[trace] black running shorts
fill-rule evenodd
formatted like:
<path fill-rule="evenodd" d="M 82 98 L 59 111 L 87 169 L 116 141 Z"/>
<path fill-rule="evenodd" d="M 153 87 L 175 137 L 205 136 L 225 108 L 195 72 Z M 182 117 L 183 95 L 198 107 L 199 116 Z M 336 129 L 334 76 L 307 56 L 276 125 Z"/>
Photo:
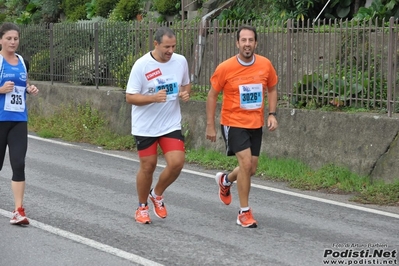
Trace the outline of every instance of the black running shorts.
<path fill-rule="evenodd" d="M 226 156 L 232 156 L 236 153 L 246 149 L 250 147 L 252 156 L 259 156 L 260 154 L 261 145 L 263 132 L 263 128 L 253 129 L 248 129 L 242 128 L 232 127 L 221 125 L 221 129 L 222 135 L 224 139 L 226 147 Z"/>

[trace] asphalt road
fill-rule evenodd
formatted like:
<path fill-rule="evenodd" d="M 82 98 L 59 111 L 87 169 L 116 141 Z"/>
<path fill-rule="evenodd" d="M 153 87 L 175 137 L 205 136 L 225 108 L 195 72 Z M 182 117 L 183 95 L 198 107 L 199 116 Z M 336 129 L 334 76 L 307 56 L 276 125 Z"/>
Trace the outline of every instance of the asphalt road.
<path fill-rule="evenodd" d="M 236 186 L 232 189 L 233 203 L 226 207 L 218 199 L 214 172 L 187 164 L 179 179 L 164 193 L 168 216 L 165 220 L 158 219 L 151 211 L 152 225 L 136 224 L 133 217 L 137 202 L 135 187 L 135 174 L 138 168 L 138 162 L 135 153 L 108 151 L 87 144 L 72 144 L 30 136 L 26 170 L 27 182 L 25 201 L 26 212 L 32 223 L 27 227 L 9 225 L 13 203 L 10 185 L 11 170 L 7 156 L 3 169 L 0 174 L 0 265 L 14 266 L 69 265 L 215 265 L 290 265 L 295 266 L 330 265 L 332 260 L 341 260 L 343 265 L 398 265 L 397 254 L 399 247 L 399 211 L 397 207 L 383 208 L 372 206 L 363 206 L 351 203 L 343 196 L 294 191 L 279 184 L 270 183 L 254 178 L 250 201 L 259 225 L 256 229 L 241 228 L 235 224 L 238 208 Z M 155 180 L 164 166 L 161 159 L 155 174 Z"/>

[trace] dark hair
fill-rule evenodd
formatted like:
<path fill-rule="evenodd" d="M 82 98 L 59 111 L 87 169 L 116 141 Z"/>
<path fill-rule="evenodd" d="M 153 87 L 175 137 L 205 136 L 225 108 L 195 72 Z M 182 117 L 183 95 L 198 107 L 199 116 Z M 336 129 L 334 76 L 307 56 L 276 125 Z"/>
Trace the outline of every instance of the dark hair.
<path fill-rule="evenodd" d="M 4 22 L 6 23 L 1 24 L 0 29 L 0 39 L 2 38 L 5 33 L 9 31 L 14 30 L 18 32 L 18 34 L 20 33 L 20 29 L 16 24 L 8 22 Z"/>
<path fill-rule="evenodd" d="M 155 33 L 154 37 L 155 41 L 157 41 L 158 44 L 162 43 L 162 39 L 164 35 L 165 35 L 170 38 L 175 37 L 175 34 L 173 30 L 168 27 L 159 27 Z"/>
<path fill-rule="evenodd" d="M 241 26 L 240 26 L 237 32 L 237 40 L 238 42 L 240 38 L 240 34 L 242 30 L 249 30 L 254 32 L 255 40 L 256 42 L 257 40 L 257 35 L 256 28 L 252 26 L 247 25 L 243 25 Z"/>

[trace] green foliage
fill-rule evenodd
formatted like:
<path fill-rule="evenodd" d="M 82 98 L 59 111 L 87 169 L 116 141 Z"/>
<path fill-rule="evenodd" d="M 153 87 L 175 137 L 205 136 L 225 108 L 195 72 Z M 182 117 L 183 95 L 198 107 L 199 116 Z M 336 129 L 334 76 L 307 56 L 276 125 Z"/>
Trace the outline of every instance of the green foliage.
<path fill-rule="evenodd" d="M 262 177 L 267 177 L 268 179 L 284 181 L 292 182 L 303 176 L 305 176 L 313 170 L 308 166 L 303 163 L 297 161 L 297 160 L 286 158 L 276 159 L 278 158 L 270 158 L 262 153 L 259 157 L 259 162 L 257 172 L 256 174 Z"/>
<path fill-rule="evenodd" d="M 288 1 L 282 0 L 278 0 L 273 3 L 273 15 L 275 19 L 277 14 L 283 19 L 293 19 L 305 21 L 308 19 L 315 19 L 323 9 L 327 1 L 321 0 L 314 1 L 310 0 Z M 352 12 L 355 2 L 348 0 L 332 0 L 327 6 L 321 15 L 319 19 L 336 19 L 351 19 L 353 15 Z"/>
<path fill-rule="evenodd" d="M 217 19 L 222 21 L 237 20 L 243 21 L 246 20 L 250 20 L 261 19 L 269 16 L 272 9 L 272 5 L 273 1 L 261 0 L 254 1 L 242 0 L 237 0 L 233 2 L 232 6 L 223 10 Z"/>
<path fill-rule="evenodd" d="M 64 0 L 62 6 L 68 21 L 77 21 L 82 19 L 86 19 L 87 15 L 86 10 L 86 0 Z"/>
<path fill-rule="evenodd" d="M 26 7 L 25 9 L 19 16 L 15 21 L 16 23 L 21 24 L 29 24 L 32 20 L 32 16 L 38 9 L 38 7 L 33 3 L 29 3 Z"/>
<path fill-rule="evenodd" d="M 53 31 L 53 41 L 55 49 L 61 49 L 68 50 L 75 55 L 79 54 L 82 48 L 87 47 L 92 47 L 92 43 L 94 36 L 94 23 L 58 23 L 54 24 Z M 78 43 L 80 45 L 75 45 Z"/>
<path fill-rule="evenodd" d="M 34 80 L 49 81 L 50 79 L 50 52 L 47 48 L 47 50 L 42 50 L 33 55 L 30 61 L 30 67 L 29 78 Z M 44 73 L 48 73 L 49 74 L 44 74 Z"/>
<path fill-rule="evenodd" d="M 363 176 L 359 176 L 351 172 L 347 169 L 331 164 L 324 166 L 316 171 L 310 171 L 300 176 L 294 180 L 290 184 L 291 186 L 297 188 L 311 190 L 324 190 L 330 192 L 347 193 L 358 192 L 362 190 L 366 186 L 370 185 L 371 181 L 369 177 Z"/>
<path fill-rule="evenodd" d="M 49 36 L 50 32 L 44 25 L 38 24 L 33 25 L 21 25 L 20 28 L 21 31 L 20 38 L 19 50 L 24 52 L 23 56 L 29 60 L 31 55 L 33 55 L 39 51 L 48 50 L 50 45 L 50 40 Z M 48 72 L 43 72 L 46 73 Z"/>
<path fill-rule="evenodd" d="M 55 77 L 54 80 L 57 81 L 62 81 L 65 75 L 69 74 L 67 71 L 71 69 L 66 66 L 77 58 L 86 53 L 87 53 L 88 49 L 92 49 L 93 37 L 94 33 L 93 28 L 93 24 L 71 23 L 60 23 L 58 24 L 54 24 L 53 33 L 53 40 L 54 58 L 55 59 L 53 63 Z M 50 73 L 48 72 L 42 72 L 45 73 Z M 75 44 L 79 43 L 79 45 Z"/>
<path fill-rule="evenodd" d="M 143 54 L 142 53 L 139 53 L 135 54 L 130 54 L 126 56 L 125 60 L 118 66 L 114 69 L 110 69 L 112 74 L 117 80 L 116 84 L 122 89 L 126 89 L 126 87 L 132 67 L 136 60 L 140 58 Z"/>
<path fill-rule="evenodd" d="M 3 1 L 7 11 L 4 15 L 6 19 L 22 25 L 25 24 L 33 24 L 54 22 L 58 22 L 61 11 L 61 0 L 35 0 L 25 1 L 11 0 Z"/>
<path fill-rule="evenodd" d="M 96 0 L 91 0 L 91 2 L 87 2 L 85 5 L 86 9 L 86 13 L 87 13 L 86 17 L 89 19 L 93 18 L 96 14 L 96 9 L 97 3 L 96 5 Z"/>
<path fill-rule="evenodd" d="M 319 107 L 330 104 L 336 106 L 345 106 L 348 100 L 353 96 L 360 96 L 358 95 L 364 93 L 368 90 L 360 83 L 356 83 L 355 81 L 351 80 L 352 76 L 345 76 L 338 73 L 336 76 L 327 74 L 323 75 L 315 73 L 314 74 L 304 75 L 302 79 L 294 84 L 293 94 L 291 98 L 291 103 L 296 107 L 318 108 Z"/>
<path fill-rule="evenodd" d="M 18 17 L 20 13 L 24 11 L 25 7 L 28 3 L 28 1 L 24 0 L 23 1 L 13 0 L 5 0 L 7 1 L 3 1 L 2 6 L 5 10 L 5 13 L 3 13 L 5 16 L 5 21 L 14 22 Z"/>
<path fill-rule="evenodd" d="M 40 12 L 38 12 L 41 18 L 40 22 L 47 23 L 52 23 L 59 22 L 61 11 L 61 0 L 39 0 L 38 6 L 40 6 Z"/>
<path fill-rule="evenodd" d="M 371 204 L 376 203 L 380 205 L 387 205 L 398 206 L 399 202 L 399 181 L 396 181 L 390 184 L 386 184 L 382 182 L 375 182 L 375 184 L 366 187 L 352 200 L 365 204 Z"/>
<path fill-rule="evenodd" d="M 387 78 L 384 69 L 383 61 L 387 61 L 387 58 L 380 58 L 382 57 L 386 57 L 381 50 L 376 53 L 371 51 L 377 51 L 375 47 L 375 41 L 371 39 L 371 36 L 378 39 L 382 36 L 377 32 L 371 34 L 369 30 L 364 30 L 356 33 L 347 31 L 342 32 L 341 37 L 340 57 L 337 56 L 338 62 L 337 67 L 342 75 L 345 75 L 358 83 L 362 83 L 365 87 L 370 88 L 368 96 L 366 91 L 361 95 L 359 95 L 361 99 L 367 99 L 369 104 L 368 108 L 376 108 L 387 107 L 385 106 L 375 106 L 373 98 L 377 98 L 387 99 Z M 374 91 L 371 85 L 378 89 Z"/>
<path fill-rule="evenodd" d="M 305 20 L 311 17 L 312 16 L 318 16 L 314 14 L 310 14 L 311 11 L 314 7 L 315 1 L 304 0 L 298 1 L 293 1 L 277 0 L 273 5 L 273 11 L 272 13 L 275 19 L 277 14 L 278 17 L 279 15 L 281 19 L 288 19 Z"/>
<path fill-rule="evenodd" d="M 135 32 L 131 23 L 125 22 L 105 22 L 101 24 L 99 35 L 99 54 L 102 55 L 110 70 L 118 68 L 124 61 L 126 57 L 130 54 L 134 53 L 134 50 L 132 49 L 135 36 Z"/>
<path fill-rule="evenodd" d="M 397 0 L 386 1 L 382 0 L 374 0 L 369 8 L 364 7 L 360 7 L 358 13 L 354 16 L 354 20 L 359 22 L 372 20 L 374 22 L 376 19 L 381 26 L 383 21 L 388 21 L 390 17 L 394 17 L 395 19 L 399 19 L 399 1 Z"/>
<path fill-rule="evenodd" d="M 113 16 L 118 18 L 122 21 L 130 21 L 135 19 L 137 15 L 141 12 L 141 9 L 140 0 L 120 0 L 117 4 L 115 8 L 112 13 Z"/>
<path fill-rule="evenodd" d="M 164 15 L 173 15 L 178 14 L 178 13 L 180 10 L 180 0 L 154 0 L 153 3 L 154 8 L 161 14 Z"/>
<path fill-rule="evenodd" d="M 337 54 L 336 61 L 329 66 L 321 66 L 311 74 L 302 76 L 304 77 L 294 84 L 293 92 L 291 102 L 295 107 L 318 108 L 329 105 L 337 107 L 349 106 L 361 108 L 365 108 L 369 110 L 383 110 L 387 108 L 387 102 L 379 102 L 374 99 L 388 99 L 387 76 L 385 72 L 386 66 L 382 63 L 388 60 L 385 53 L 375 46 L 380 47 L 376 42 L 381 36 L 380 32 L 370 32 L 370 30 L 354 31 L 349 30 L 352 25 L 350 22 L 347 28 L 341 29 L 339 52 Z M 399 63 L 399 53 L 397 53 L 394 60 Z M 399 74 L 394 77 L 398 85 L 399 79 Z M 330 74 L 322 74 L 326 72 Z"/>
<path fill-rule="evenodd" d="M 4 13 L 1 13 L 0 16 L 0 23 L 2 23 L 6 21 L 7 17 L 8 16 Z"/>
<path fill-rule="evenodd" d="M 133 64 L 137 59 L 140 56 L 149 50 L 149 44 L 148 31 L 143 29 L 146 28 L 145 24 L 136 22 L 132 23 L 124 22 L 107 22 L 100 26 L 101 29 L 99 33 L 99 53 L 104 56 L 104 61 L 107 62 L 107 66 L 111 73 L 117 80 L 117 85 L 122 88 L 126 88 L 127 79 Z"/>
<path fill-rule="evenodd" d="M 93 135 L 97 135 L 100 133 L 95 131 L 105 127 L 105 122 L 97 110 L 91 109 L 89 102 L 85 105 L 74 106 L 72 104 L 59 107 L 47 121 L 40 125 L 34 118 L 30 125 L 38 132 L 39 137 L 43 131 L 47 136 L 51 131 L 53 136 L 65 139 L 71 141 L 88 141 L 93 138 Z"/>
<path fill-rule="evenodd" d="M 332 3 L 327 6 L 323 13 L 323 17 L 327 19 L 345 19 L 350 17 L 352 1 L 350 0 L 334 0 L 336 1 L 332 1 Z"/>
<path fill-rule="evenodd" d="M 71 77 L 67 81 L 71 83 L 82 85 L 96 85 L 96 73 L 95 56 L 93 51 L 89 50 L 77 58 L 72 62 L 68 66 L 68 72 L 71 73 Z M 107 65 L 102 56 L 99 56 L 99 65 L 97 69 L 98 72 L 99 82 L 100 85 L 104 83 L 104 79 L 106 78 L 107 70 Z"/>
<path fill-rule="evenodd" d="M 197 150 L 192 150 L 186 153 L 186 162 L 190 163 L 199 164 L 208 169 L 221 169 L 224 171 L 232 171 L 237 165 L 237 160 L 235 156 L 226 156 L 217 151 L 211 150 L 207 150 L 204 148 Z"/>
<path fill-rule="evenodd" d="M 120 0 L 96 0 L 96 16 L 107 18 L 111 12 L 116 6 L 119 1 Z"/>
<path fill-rule="evenodd" d="M 86 103 L 85 105 L 72 105 L 72 104 L 60 106 L 52 112 L 52 114 L 48 117 L 40 116 L 34 109 L 30 111 L 30 118 L 28 124 L 30 131 L 38 132 L 37 133 L 40 137 L 51 138 L 60 138 L 68 141 L 89 143 L 100 146 L 107 149 L 122 150 L 135 150 L 135 144 L 133 136 L 118 135 L 110 131 L 107 122 L 101 112 L 92 108 L 90 103 Z"/>
<path fill-rule="evenodd" d="M 232 21 L 236 20 L 240 21 L 253 20 L 257 18 L 257 17 L 256 13 L 248 12 L 248 10 L 241 6 L 230 9 L 224 9 L 218 17 L 218 20 L 222 21 L 223 26 L 225 26 L 227 21 Z"/>

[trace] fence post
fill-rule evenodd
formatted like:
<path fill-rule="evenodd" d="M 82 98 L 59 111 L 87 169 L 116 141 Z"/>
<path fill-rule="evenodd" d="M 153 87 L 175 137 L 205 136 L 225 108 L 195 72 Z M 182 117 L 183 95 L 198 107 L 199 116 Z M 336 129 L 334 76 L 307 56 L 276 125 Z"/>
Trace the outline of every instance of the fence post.
<path fill-rule="evenodd" d="M 53 31 L 53 23 L 50 23 L 50 57 L 50 77 L 51 83 L 53 86 L 54 78 L 54 54 Z"/>
<path fill-rule="evenodd" d="M 219 20 L 215 19 L 213 22 L 213 33 L 214 37 L 213 42 L 213 58 L 214 68 L 215 70 L 219 63 Z M 211 75 L 212 71 L 213 70 L 209 70 Z"/>
<path fill-rule="evenodd" d="M 292 96 L 292 50 L 292 30 L 291 32 L 292 26 L 292 19 L 288 19 L 287 24 L 287 71 L 286 75 L 287 79 L 287 86 L 286 90 L 288 94 L 290 97 L 289 96 L 290 100 Z M 287 107 L 289 107 L 290 103 L 290 101 L 288 101 Z"/>
<path fill-rule="evenodd" d="M 395 40 L 394 35 L 394 17 L 391 17 L 389 21 L 388 40 L 388 57 L 387 62 L 388 66 L 387 73 L 387 108 L 388 116 L 392 118 L 392 106 L 393 102 L 392 99 L 393 91 L 392 93 L 393 81 L 393 70 L 392 72 L 393 66 L 393 60 L 394 52 L 393 54 L 394 40 Z"/>
<path fill-rule="evenodd" d="M 154 27 L 158 26 L 152 22 L 149 25 L 148 31 L 149 39 L 148 37 L 149 43 L 149 50 L 151 50 L 152 49 L 154 40 L 153 41 L 154 33 Z"/>
<path fill-rule="evenodd" d="M 94 53 L 95 59 L 95 83 L 96 89 L 99 89 L 99 59 L 98 42 L 99 42 L 98 37 L 98 22 L 95 22 L 94 25 L 94 37 L 95 49 Z"/>

